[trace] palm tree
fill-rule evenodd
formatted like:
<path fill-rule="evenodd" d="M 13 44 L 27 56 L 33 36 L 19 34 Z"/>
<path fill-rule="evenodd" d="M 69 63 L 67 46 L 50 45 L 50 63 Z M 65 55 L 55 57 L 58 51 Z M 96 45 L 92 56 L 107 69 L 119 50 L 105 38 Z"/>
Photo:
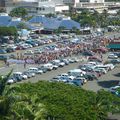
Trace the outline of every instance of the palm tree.
<path fill-rule="evenodd" d="M 12 72 L 12 69 L 11 72 L 7 75 L 5 77 L 1 77 L 0 75 L 0 119 L 3 120 L 19 120 L 23 119 L 34 120 L 44 120 L 45 117 L 47 113 L 44 105 L 40 103 L 38 98 L 40 98 L 36 95 L 32 96 L 32 97 L 30 96 L 26 93 L 21 93 L 21 90 L 20 85 L 15 85 L 7 86 L 6 88 L 6 84 L 8 79 Z"/>
<path fill-rule="evenodd" d="M 0 118 L 2 118 L 8 113 L 9 107 L 10 102 L 8 98 L 5 96 L 4 95 L 5 90 L 7 81 L 10 76 L 12 72 L 12 70 L 5 76 L 0 76 Z"/>
<path fill-rule="evenodd" d="M 22 29 L 28 29 L 28 26 L 23 22 L 22 22 L 18 24 L 17 27 L 17 28 L 21 30 Z"/>
<path fill-rule="evenodd" d="M 4 111 L 5 111 L 5 114 L 2 113 L 2 115 L 0 117 L 2 116 L 4 119 L 11 120 L 11 119 L 18 120 L 24 119 L 27 120 L 44 120 L 45 116 L 46 116 L 47 112 L 44 105 L 41 103 L 40 103 L 38 98 L 40 98 L 36 95 L 32 96 L 32 97 L 30 96 L 26 93 L 21 93 L 21 90 L 20 85 L 12 85 L 8 87 L 7 87 L 3 94 L 4 96 L 3 102 L 1 101 L 0 104 L 1 102 L 0 106 L 4 101 L 6 106 L 5 106 L 1 109 L 6 108 Z M 5 101 L 6 99 L 7 101 L 7 102 Z"/>

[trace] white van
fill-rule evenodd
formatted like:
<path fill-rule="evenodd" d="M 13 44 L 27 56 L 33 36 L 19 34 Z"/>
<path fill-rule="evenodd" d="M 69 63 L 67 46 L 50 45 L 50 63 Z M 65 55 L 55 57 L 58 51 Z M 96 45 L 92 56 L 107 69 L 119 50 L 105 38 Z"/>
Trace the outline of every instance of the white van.
<path fill-rule="evenodd" d="M 82 76 L 83 74 L 83 77 L 86 73 L 87 72 L 80 70 L 82 69 L 73 69 L 75 70 L 71 70 L 67 73 L 70 75 L 75 76 Z"/>
<path fill-rule="evenodd" d="M 53 69 L 53 65 L 50 63 L 45 64 L 43 65 L 44 67 L 45 68 L 50 71 Z"/>
<path fill-rule="evenodd" d="M 43 72 L 44 71 L 37 69 L 39 68 L 33 67 L 32 67 L 28 69 L 28 72 L 31 72 L 37 74 L 42 74 Z"/>

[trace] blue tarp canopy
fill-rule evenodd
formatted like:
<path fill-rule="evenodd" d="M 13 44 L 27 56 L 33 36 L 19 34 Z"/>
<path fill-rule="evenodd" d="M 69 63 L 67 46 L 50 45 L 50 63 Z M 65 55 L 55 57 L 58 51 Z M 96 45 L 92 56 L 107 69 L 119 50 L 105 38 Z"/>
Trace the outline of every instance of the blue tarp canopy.
<path fill-rule="evenodd" d="M 114 49 L 120 49 L 120 44 L 109 44 L 107 47 L 107 48 Z"/>
<path fill-rule="evenodd" d="M 52 30 L 57 29 L 59 29 L 57 28 L 63 27 L 68 30 L 73 29 L 73 28 L 80 29 L 80 24 L 79 23 L 75 21 L 70 19 L 71 20 L 67 19 L 68 20 L 64 19 L 60 19 L 52 18 L 48 18 L 44 16 L 36 16 L 34 17 L 30 20 L 28 21 L 31 23 L 36 23 L 40 24 L 38 23 L 42 24 L 45 29 L 54 29 Z"/>

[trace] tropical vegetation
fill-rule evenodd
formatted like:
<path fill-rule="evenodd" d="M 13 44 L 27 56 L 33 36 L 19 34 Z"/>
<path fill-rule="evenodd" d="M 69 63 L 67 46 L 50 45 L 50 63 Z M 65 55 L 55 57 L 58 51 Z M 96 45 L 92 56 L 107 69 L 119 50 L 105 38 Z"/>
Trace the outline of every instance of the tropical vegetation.
<path fill-rule="evenodd" d="M 28 15 L 27 9 L 26 9 L 22 7 L 19 7 L 12 9 L 12 12 L 11 10 L 9 15 L 13 17 L 18 17 L 23 18 Z"/>
<path fill-rule="evenodd" d="M 73 20 L 74 20 L 80 23 L 81 25 L 81 26 L 85 27 L 87 26 L 95 28 L 96 27 L 100 27 L 104 28 L 110 25 L 120 25 L 119 22 L 120 24 L 119 14 L 120 16 L 120 11 L 118 11 L 116 16 L 112 16 L 114 17 L 111 19 L 110 17 L 109 19 L 109 15 L 107 11 L 108 10 L 103 10 L 103 12 L 101 13 L 96 12 L 98 11 L 91 12 L 87 10 L 84 10 L 80 13 L 71 13 L 69 14 Z M 113 19 L 114 18 L 116 17 L 117 15 L 118 17 L 117 19 Z"/>
<path fill-rule="evenodd" d="M 92 91 L 87 91 L 73 85 L 69 85 L 62 83 L 43 81 L 41 81 L 37 83 L 26 83 L 10 85 L 6 85 L 6 81 L 10 75 L 9 73 L 8 75 L 4 77 L 0 77 L 0 116 L 1 120 L 104 120 L 107 118 L 108 112 L 117 113 L 115 112 L 120 112 L 120 103 L 119 105 L 120 98 L 111 94 L 111 93 L 102 90 L 97 93 L 91 92 Z"/>
<path fill-rule="evenodd" d="M 0 36 L 16 36 L 17 34 L 17 29 L 14 27 L 0 27 Z"/>

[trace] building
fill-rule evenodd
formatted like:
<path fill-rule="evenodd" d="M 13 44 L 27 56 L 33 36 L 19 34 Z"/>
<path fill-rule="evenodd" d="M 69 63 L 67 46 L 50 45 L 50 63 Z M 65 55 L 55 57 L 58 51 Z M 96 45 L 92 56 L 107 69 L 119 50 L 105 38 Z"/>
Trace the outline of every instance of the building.
<path fill-rule="evenodd" d="M 4 9 L 5 7 L 5 1 L 4 0 L 0 0 L 0 9 Z"/>
<path fill-rule="evenodd" d="M 13 8 L 18 7 L 23 7 L 28 9 L 28 13 L 33 15 L 36 14 L 34 15 L 39 14 L 46 14 L 59 12 L 62 13 L 60 12 L 65 12 L 69 10 L 69 6 L 64 4 L 63 0 L 5 0 L 5 6 L 8 14 Z"/>
<path fill-rule="evenodd" d="M 105 1 L 103 0 L 79 0 L 79 2 L 77 2 L 74 6 L 77 11 L 80 11 L 84 9 L 92 10 L 96 10 L 101 13 L 104 9 L 108 9 L 107 8 L 104 4 Z"/>
<path fill-rule="evenodd" d="M 96 10 L 100 13 L 105 9 L 109 9 L 107 10 L 112 9 L 120 9 L 120 2 L 116 3 L 118 2 L 107 2 L 104 0 L 75 0 L 74 9 L 76 9 L 77 12 L 78 10 L 78 12 L 84 9 L 92 10 Z"/>
<path fill-rule="evenodd" d="M 54 13 L 52 14 L 57 13 L 62 13 L 67 12 L 71 10 L 74 10 L 78 12 L 82 11 L 84 9 L 92 10 L 96 10 L 101 13 L 104 9 L 112 8 L 110 9 L 115 8 L 116 10 L 116 6 L 119 10 L 120 8 L 120 3 L 112 2 L 105 2 L 105 0 L 2 0 L 1 2 L 2 5 L 3 3 L 2 1 L 5 1 L 5 6 L 8 14 L 13 8 L 18 7 L 24 7 L 28 9 L 29 14 L 35 15 L 38 14 L 38 15 L 45 14 Z"/>

